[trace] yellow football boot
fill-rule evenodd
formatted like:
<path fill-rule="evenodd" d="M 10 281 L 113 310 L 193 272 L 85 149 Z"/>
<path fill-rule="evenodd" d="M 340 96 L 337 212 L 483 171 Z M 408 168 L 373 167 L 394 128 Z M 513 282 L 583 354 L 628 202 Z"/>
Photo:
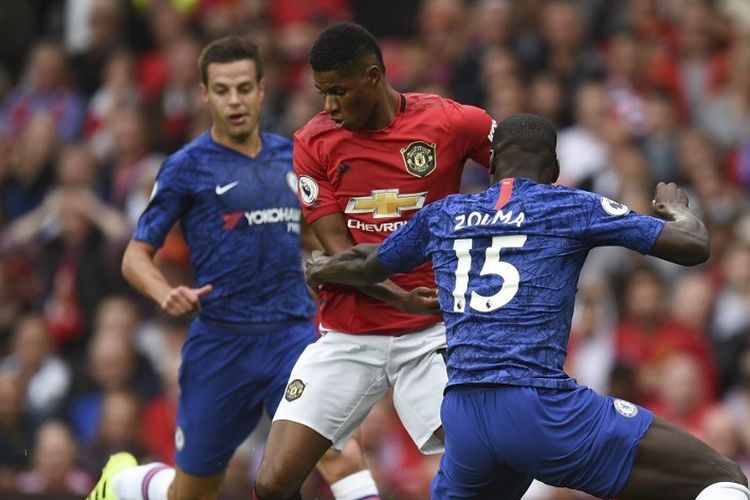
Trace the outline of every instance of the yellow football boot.
<path fill-rule="evenodd" d="M 86 498 L 86 500 L 119 500 L 109 482 L 114 476 L 114 475 L 127 468 L 134 467 L 138 465 L 137 461 L 132 454 L 125 452 L 121 452 L 110 456 L 102 471 L 101 477 L 93 490 Z"/>

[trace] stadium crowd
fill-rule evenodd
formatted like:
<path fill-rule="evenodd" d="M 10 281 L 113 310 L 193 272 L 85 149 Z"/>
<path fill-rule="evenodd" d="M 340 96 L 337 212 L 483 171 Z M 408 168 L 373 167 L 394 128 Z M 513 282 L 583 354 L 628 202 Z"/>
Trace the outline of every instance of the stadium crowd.
<path fill-rule="evenodd" d="M 164 316 L 126 285 L 120 273 L 120 259 L 164 158 L 210 125 L 201 97 L 197 59 L 204 43 L 225 34 L 248 34 L 259 44 L 265 58 L 266 95 L 262 129 L 289 136 L 322 108 L 307 65 L 307 53 L 316 34 L 331 21 L 353 19 L 371 30 L 382 44 L 390 82 L 399 90 L 432 92 L 484 108 L 497 120 L 519 112 L 539 113 L 558 128 L 561 184 L 592 190 L 648 214 L 655 183 L 674 180 L 684 187 L 711 234 L 711 259 L 697 268 L 684 268 L 618 249 L 601 249 L 592 253 L 581 278 L 569 349 L 569 374 L 594 389 L 643 404 L 695 434 L 750 471 L 750 3 L 743 0 L 313 0 L 0 0 L 0 494 L 54 494 L 80 498 L 89 491 L 110 453 L 128 449 L 140 459 L 173 463 L 177 368 L 188 321 Z M 439 462 L 416 451 L 387 398 L 377 405 L 359 432 L 382 497 L 402 500 L 428 498 L 428 486 Z M 232 460 L 222 497 L 247 499 L 263 446 L 263 431 L 253 435 Z M 176 282 L 189 282 L 189 255 L 176 227 L 159 255 L 159 266 Z M 463 191 L 483 190 L 489 178 L 483 169 L 469 164 L 464 172 Z M 577 493 L 534 485 L 526 498 L 537 500 L 581 498 Z M 303 497 L 331 498 L 323 482 L 311 477 Z"/>

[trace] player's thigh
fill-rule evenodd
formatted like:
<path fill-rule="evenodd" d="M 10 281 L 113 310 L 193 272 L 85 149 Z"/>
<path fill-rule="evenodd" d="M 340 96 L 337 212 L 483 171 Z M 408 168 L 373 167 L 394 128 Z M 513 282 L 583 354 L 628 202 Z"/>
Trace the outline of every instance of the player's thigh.
<path fill-rule="evenodd" d="M 624 500 L 633 499 L 671 499 L 694 498 L 709 484 L 725 481 L 745 483 L 746 479 L 738 465 L 720 454 L 694 436 L 659 417 L 655 417 L 652 424 L 638 444 L 635 461 L 629 478 L 624 488 L 617 497 Z"/>
<path fill-rule="evenodd" d="M 501 467 L 493 471 L 481 481 L 466 482 L 466 477 L 459 478 L 454 473 L 461 468 L 451 461 L 450 456 L 446 453 L 441 459 L 440 467 L 430 486 L 430 495 L 433 500 L 465 499 L 478 500 L 520 500 L 531 485 L 533 478 L 507 467 Z"/>
<path fill-rule="evenodd" d="M 415 443 L 424 454 L 440 453 L 443 449 L 443 443 L 435 434 L 441 426 L 440 408 L 447 377 L 444 354 L 446 345 L 444 326 L 440 324 L 420 332 L 393 338 L 393 347 L 388 361 L 389 375 L 393 382 L 393 396 L 394 406 L 405 428 Z"/>
<path fill-rule="evenodd" d="M 274 370 L 268 374 L 267 383 L 264 399 L 265 406 L 269 415 L 274 415 L 290 381 L 289 377 L 297 361 L 306 348 L 314 342 L 317 334 L 317 328 L 311 321 L 301 321 L 293 324 L 273 334 L 279 336 L 274 349 L 269 349 L 268 355 L 274 360 Z"/>
<path fill-rule="evenodd" d="M 293 368 L 283 397 L 273 418 L 274 422 L 285 420 L 295 422 L 312 429 L 332 442 L 335 449 L 340 449 L 364 419 L 372 407 L 382 396 L 389 387 L 385 371 L 385 362 L 388 337 L 378 336 L 358 336 L 333 332 L 329 332 L 315 343 L 308 346 Z"/>
<path fill-rule="evenodd" d="M 179 376 L 180 392 L 177 413 L 177 427 L 175 435 L 176 462 L 184 472 L 197 477 L 213 476 L 223 472 L 236 448 L 249 434 L 257 423 L 262 413 L 263 401 L 267 387 L 262 371 L 258 366 L 258 340 L 250 336 L 232 333 L 223 335 L 217 331 L 199 325 L 192 327 L 183 349 L 183 358 Z"/>
<path fill-rule="evenodd" d="M 627 480 L 635 457 L 637 444 L 651 423 L 652 415 L 649 411 L 627 402 L 600 395 L 588 388 L 581 386 L 566 390 L 525 387 L 502 386 L 486 390 L 487 417 L 492 419 L 494 425 L 487 428 L 499 458 L 515 469 L 525 471 L 535 478 L 549 485 L 577 489 L 598 497 L 609 498 L 621 491 Z"/>
<path fill-rule="evenodd" d="M 168 500 L 213 500 L 217 498 L 225 474 L 223 472 L 210 476 L 200 477 L 191 475 L 182 470 L 179 466 L 175 466 L 175 476 L 168 491 Z"/>
<path fill-rule="evenodd" d="M 445 434 L 445 452 L 440 463 L 440 468 L 431 485 L 431 495 L 433 499 L 470 499 L 519 500 L 528 488 L 532 480 L 529 475 L 512 469 L 502 462 L 498 458 L 488 425 L 494 425 L 494 420 L 487 418 L 486 394 L 480 390 L 452 390 L 447 393 L 443 402 L 441 412 Z"/>

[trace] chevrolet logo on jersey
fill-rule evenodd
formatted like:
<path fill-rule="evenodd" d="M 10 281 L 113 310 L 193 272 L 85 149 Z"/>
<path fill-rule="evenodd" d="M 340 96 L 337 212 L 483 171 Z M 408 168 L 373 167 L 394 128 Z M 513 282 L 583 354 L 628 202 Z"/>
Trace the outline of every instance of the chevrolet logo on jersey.
<path fill-rule="evenodd" d="M 427 196 L 427 192 L 407 194 L 399 194 L 399 189 L 384 189 L 380 190 L 373 190 L 371 196 L 355 197 L 351 197 L 344 212 L 352 214 L 359 213 L 372 213 L 374 218 L 390 218 L 399 217 L 404 210 L 415 210 L 419 209 L 423 206 Z"/>

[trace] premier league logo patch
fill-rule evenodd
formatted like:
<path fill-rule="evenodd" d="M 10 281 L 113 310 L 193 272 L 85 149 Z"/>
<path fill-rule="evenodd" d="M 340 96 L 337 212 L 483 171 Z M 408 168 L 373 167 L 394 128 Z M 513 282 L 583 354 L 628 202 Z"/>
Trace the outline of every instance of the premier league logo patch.
<path fill-rule="evenodd" d="M 411 174 L 417 177 L 424 178 L 435 170 L 436 166 L 436 145 L 427 143 L 423 141 L 415 141 L 400 150 L 402 155 L 403 160 L 407 170 Z"/>
<path fill-rule="evenodd" d="M 627 418 L 632 418 L 638 414 L 638 407 L 631 403 L 627 401 L 620 399 L 614 398 L 613 403 L 615 410 L 623 416 Z"/>
<path fill-rule="evenodd" d="M 317 199 L 319 191 L 318 185 L 314 179 L 304 175 L 299 177 L 298 182 L 298 189 L 301 200 L 306 206 L 312 205 Z"/>
<path fill-rule="evenodd" d="M 628 213 L 630 209 L 625 205 L 602 196 L 601 200 L 601 204 L 604 210 L 609 214 L 613 216 L 619 216 L 624 215 Z"/>
<path fill-rule="evenodd" d="M 289 383 L 286 389 L 285 395 L 285 399 L 290 402 L 291 402 L 299 398 L 303 393 L 305 388 L 305 384 L 299 379 L 295 379 Z"/>

